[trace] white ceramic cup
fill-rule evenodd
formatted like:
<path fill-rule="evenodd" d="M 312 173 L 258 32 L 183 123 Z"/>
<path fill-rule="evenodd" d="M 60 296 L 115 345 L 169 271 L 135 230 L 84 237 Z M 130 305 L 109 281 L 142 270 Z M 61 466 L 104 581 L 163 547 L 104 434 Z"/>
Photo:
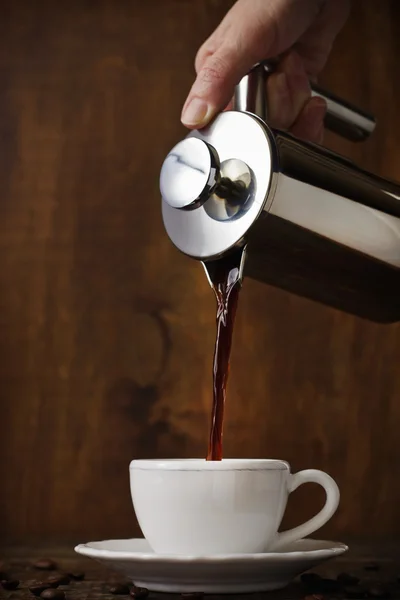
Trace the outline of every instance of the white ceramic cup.
<path fill-rule="evenodd" d="M 133 460 L 130 465 L 130 482 L 133 505 L 141 530 L 155 553 L 182 555 L 247 554 L 279 550 L 283 546 L 311 534 L 323 526 L 334 514 L 338 506 L 340 495 L 338 487 L 333 479 L 322 471 L 310 469 L 291 474 L 289 464 L 280 460 L 256 459 L 225 459 L 219 462 L 195 459 L 169 460 Z M 318 514 L 303 524 L 282 533 L 277 533 L 285 511 L 289 494 L 302 484 L 310 482 L 318 483 L 326 490 L 326 503 Z"/>

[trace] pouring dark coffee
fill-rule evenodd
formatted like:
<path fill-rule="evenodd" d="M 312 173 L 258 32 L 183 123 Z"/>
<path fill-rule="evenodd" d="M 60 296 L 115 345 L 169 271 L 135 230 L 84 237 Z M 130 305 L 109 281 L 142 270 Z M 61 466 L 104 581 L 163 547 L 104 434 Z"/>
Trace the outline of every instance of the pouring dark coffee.
<path fill-rule="evenodd" d="M 206 129 L 192 131 L 170 151 L 163 164 L 160 177 L 163 219 L 166 231 L 177 248 L 187 255 L 203 263 L 210 283 L 217 295 L 218 315 L 226 315 L 226 324 L 217 317 L 218 332 L 214 364 L 214 395 L 213 426 L 222 420 L 224 391 L 216 401 L 216 388 L 225 390 L 232 332 L 228 334 L 227 323 L 233 324 L 238 292 L 243 278 L 249 277 L 354 315 L 380 323 L 400 322 L 400 185 L 367 172 L 345 158 L 321 146 L 302 141 L 287 133 L 271 129 L 266 122 L 265 79 L 274 69 L 274 64 L 258 64 L 236 87 L 234 110 L 221 113 Z M 312 92 L 327 101 L 326 127 L 349 140 L 360 141 L 367 139 L 375 127 L 375 118 L 311 84 Z M 232 276 L 225 266 L 236 259 L 237 286 L 229 287 L 227 278 Z M 220 459 L 220 451 L 212 452 L 211 443 L 209 455 Z M 213 438 L 216 449 L 220 443 L 220 433 Z M 221 272 L 225 273 L 225 282 L 221 284 Z"/>

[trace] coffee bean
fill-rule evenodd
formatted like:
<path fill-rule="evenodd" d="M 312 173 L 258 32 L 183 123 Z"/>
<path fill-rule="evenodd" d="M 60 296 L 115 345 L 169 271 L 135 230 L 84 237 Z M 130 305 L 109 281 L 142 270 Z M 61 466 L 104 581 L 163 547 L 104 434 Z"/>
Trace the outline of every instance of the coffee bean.
<path fill-rule="evenodd" d="M 84 579 L 85 577 L 85 573 L 83 572 L 75 572 L 71 573 L 67 573 L 68 577 L 70 577 L 70 579 L 72 579 L 76 581 L 80 581 Z"/>
<path fill-rule="evenodd" d="M 144 588 L 140 588 L 135 586 L 130 590 L 130 595 L 134 598 L 140 599 L 145 598 L 147 597 L 149 593 L 148 589 Z"/>
<path fill-rule="evenodd" d="M 14 590 L 18 588 L 19 584 L 19 580 L 15 580 L 8 579 L 4 580 L 3 580 L 0 582 L 3 589 L 8 590 Z"/>
<path fill-rule="evenodd" d="M 362 599 L 366 597 L 367 595 L 367 591 L 363 586 L 357 585 L 353 585 L 355 586 L 348 586 L 344 588 L 344 593 L 346 598 L 353 599 Z"/>
<path fill-rule="evenodd" d="M 109 588 L 110 593 L 114 595 L 129 595 L 130 591 L 128 586 L 124 584 L 116 584 Z"/>
<path fill-rule="evenodd" d="M 366 563 L 368 564 L 364 565 L 364 570 L 369 571 L 378 571 L 380 570 L 380 566 L 378 563 L 372 562 L 370 563 Z"/>
<path fill-rule="evenodd" d="M 351 586 L 356 585 L 360 582 L 359 578 L 351 574 L 345 572 L 341 573 L 337 576 L 337 581 L 341 584 L 347 586 Z"/>
<path fill-rule="evenodd" d="M 38 596 L 40 596 L 42 592 L 50 587 L 50 583 L 44 582 L 34 580 L 32 581 L 28 581 L 25 583 L 25 587 L 27 587 L 33 595 Z"/>
<path fill-rule="evenodd" d="M 390 596 L 390 594 L 388 590 L 381 586 L 377 585 L 368 589 L 368 596 L 372 598 L 382 599 L 391 597 Z"/>
<path fill-rule="evenodd" d="M 56 588 L 59 586 L 64 585 L 68 585 L 70 582 L 70 577 L 66 574 L 61 574 L 63 573 L 59 574 L 48 577 L 47 582 L 48 583 L 49 583 L 52 588 Z"/>
<path fill-rule="evenodd" d="M 42 558 L 36 561 L 33 565 L 34 568 L 38 570 L 55 570 L 57 567 L 56 563 L 50 559 Z"/>
<path fill-rule="evenodd" d="M 65 600 L 65 593 L 61 590 L 49 588 L 43 591 L 40 596 L 42 598 L 45 600 Z"/>

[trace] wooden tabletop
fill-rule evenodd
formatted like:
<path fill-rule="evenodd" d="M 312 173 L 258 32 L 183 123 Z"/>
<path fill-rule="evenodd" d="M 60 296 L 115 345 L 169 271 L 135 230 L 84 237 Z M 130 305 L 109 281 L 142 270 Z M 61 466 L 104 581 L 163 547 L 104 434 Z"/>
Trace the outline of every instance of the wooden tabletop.
<path fill-rule="evenodd" d="M 307 585 L 301 581 L 296 581 L 284 590 L 263 594 L 241 595 L 236 597 L 265 598 L 283 600 L 302 598 L 310 596 L 310 600 L 319 600 L 319 595 L 327 600 L 338 600 L 342 598 L 382 598 L 400 599 L 400 545 L 394 542 L 378 544 L 351 544 L 349 552 L 345 555 L 327 563 L 314 571 L 323 578 L 315 583 Z M 0 600 L 32 600 L 34 596 L 28 589 L 32 580 L 44 581 L 58 573 L 85 573 L 82 580 L 72 580 L 68 585 L 58 587 L 65 592 L 66 600 L 96 600 L 129 599 L 128 595 L 115 596 L 109 591 L 115 583 L 127 583 L 118 574 L 108 570 L 90 559 L 75 554 L 72 546 L 14 547 L 0 548 L 1 571 L 11 579 L 17 579 L 20 583 L 16 590 L 7 590 L 0 588 Z M 33 566 L 41 558 L 51 559 L 56 565 L 54 570 L 39 570 Z M 338 586 L 336 577 L 342 573 L 350 574 L 360 580 L 358 584 L 351 582 Z M 165 594 L 149 592 L 149 600 L 165 596 Z M 180 595 L 168 595 L 174 598 Z"/>

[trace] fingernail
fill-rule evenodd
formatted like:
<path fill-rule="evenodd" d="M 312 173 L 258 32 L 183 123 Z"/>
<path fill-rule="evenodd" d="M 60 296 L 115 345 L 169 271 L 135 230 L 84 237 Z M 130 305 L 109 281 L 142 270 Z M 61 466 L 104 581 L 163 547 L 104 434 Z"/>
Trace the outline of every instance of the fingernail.
<path fill-rule="evenodd" d="M 184 125 L 191 126 L 199 126 L 205 124 L 208 116 L 211 112 L 209 105 L 204 100 L 194 97 L 184 108 L 182 113 L 181 120 Z"/>

